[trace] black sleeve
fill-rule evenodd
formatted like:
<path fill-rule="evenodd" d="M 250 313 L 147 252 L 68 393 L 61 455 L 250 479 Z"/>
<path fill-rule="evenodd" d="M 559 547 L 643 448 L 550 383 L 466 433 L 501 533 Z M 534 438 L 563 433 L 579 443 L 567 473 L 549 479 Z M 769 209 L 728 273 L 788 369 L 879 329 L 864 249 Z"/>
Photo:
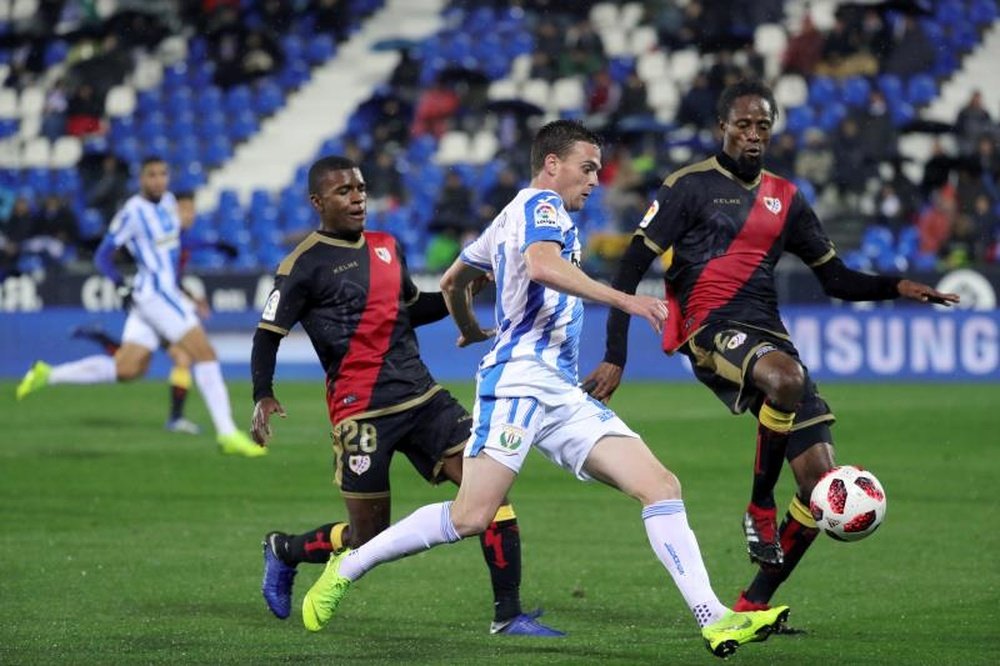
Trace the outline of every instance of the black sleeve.
<path fill-rule="evenodd" d="M 618 290 L 634 295 L 640 281 L 658 254 L 645 243 L 643 236 L 635 235 L 620 262 L 619 269 L 611 285 Z M 630 322 L 630 315 L 616 308 L 611 308 L 608 314 L 606 348 L 604 361 L 621 367 L 625 366 L 627 358 L 628 333 Z"/>
<path fill-rule="evenodd" d="M 892 276 L 870 275 L 849 269 L 840 258 L 835 256 L 831 259 L 819 265 L 811 267 L 814 273 L 822 284 L 825 293 L 829 296 L 849 301 L 875 301 L 896 299 L 899 295 L 898 286 L 901 278 Z"/>
<path fill-rule="evenodd" d="M 408 306 L 411 324 L 414 328 L 415 327 L 435 322 L 447 317 L 449 313 L 441 292 L 420 292 L 415 302 Z"/>
<path fill-rule="evenodd" d="M 273 379 L 276 363 L 276 355 L 283 336 L 276 332 L 262 328 L 257 328 L 253 340 L 251 356 L 251 371 L 253 387 L 253 399 L 255 403 L 265 397 L 273 397 Z"/>

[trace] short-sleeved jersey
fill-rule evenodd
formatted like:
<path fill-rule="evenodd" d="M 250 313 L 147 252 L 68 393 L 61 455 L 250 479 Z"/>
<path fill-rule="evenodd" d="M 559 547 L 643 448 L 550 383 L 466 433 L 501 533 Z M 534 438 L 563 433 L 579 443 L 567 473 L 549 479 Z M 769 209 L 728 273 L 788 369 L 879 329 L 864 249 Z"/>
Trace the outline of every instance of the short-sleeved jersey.
<path fill-rule="evenodd" d="M 669 293 L 680 308 L 678 339 L 682 342 L 703 325 L 713 321 L 735 321 L 786 334 L 779 315 L 773 270 L 785 249 L 797 255 L 810 267 L 823 264 L 835 256 L 834 248 L 817 217 L 803 196 L 791 182 L 764 170 L 753 183 L 743 183 L 721 165 L 715 156 L 672 173 L 664 182 L 637 230 L 648 247 L 661 254 L 672 249 L 672 259 L 665 276 Z"/>
<path fill-rule="evenodd" d="M 526 361 L 544 366 L 546 374 L 554 371 L 565 380 L 576 384 L 578 375 L 579 339 L 583 321 L 583 305 L 580 298 L 555 291 L 529 279 L 524 254 L 527 247 L 536 242 L 555 242 L 561 246 L 561 257 L 578 265 L 580 258 L 580 244 L 577 230 L 560 197 L 553 191 L 527 188 L 521 190 L 497 216 L 479 238 L 463 250 L 461 257 L 465 263 L 493 273 L 497 291 L 496 314 L 497 332 L 492 348 L 480 362 L 480 370 L 514 361 Z"/>
<path fill-rule="evenodd" d="M 113 218 L 108 231 L 116 248 L 124 246 L 134 258 L 137 268 L 136 276 L 133 287 L 137 297 L 155 292 L 163 295 L 169 299 L 180 298 L 179 280 L 180 242 L 181 223 L 177 211 L 176 198 L 168 191 L 155 203 L 137 194 L 130 197 L 122 208 Z"/>
<path fill-rule="evenodd" d="M 356 242 L 345 241 L 321 232 L 312 232 L 279 264 L 273 289 L 266 302 L 258 327 L 285 335 L 299 322 L 306 332 L 327 375 L 327 401 L 331 422 L 335 424 L 349 417 L 367 417 L 399 411 L 421 403 L 439 390 L 419 355 L 419 349 L 406 306 L 418 299 L 419 291 L 409 276 L 404 258 L 394 237 L 386 233 L 366 231 Z"/>

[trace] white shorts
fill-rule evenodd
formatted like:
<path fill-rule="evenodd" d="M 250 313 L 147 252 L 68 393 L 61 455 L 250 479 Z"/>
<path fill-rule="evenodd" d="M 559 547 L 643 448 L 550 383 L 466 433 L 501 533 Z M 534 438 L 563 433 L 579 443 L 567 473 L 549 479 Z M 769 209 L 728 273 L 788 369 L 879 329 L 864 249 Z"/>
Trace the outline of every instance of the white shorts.
<path fill-rule="evenodd" d="M 122 343 L 134 343 L 153 351 L 157 350 L 164 341 L 171 344 L 175 343 L 200 323 L 192 304 L 186 297 L 153 292 L 149 294 L 134 297 L 133 304 L 126 321 L 122 337 Z"/>
<path fill-rule="evenodd" d="M 465 457 L 474 457 L 483 452 L 515 472 L 519 472 L 530 448 L 534 446 L 554 463 L 570 471 L 582 481 L 592 478 L 582 469 L 595 444 L 605 436 L 614 435 L 639 438 L 610 408 L 595 400 L 578 388 L 567 383 L 561 403 L 548 405 L 532 397 L 506 397 L 478 396 L 473 411 L 472 435 L 465 449 Z"/>

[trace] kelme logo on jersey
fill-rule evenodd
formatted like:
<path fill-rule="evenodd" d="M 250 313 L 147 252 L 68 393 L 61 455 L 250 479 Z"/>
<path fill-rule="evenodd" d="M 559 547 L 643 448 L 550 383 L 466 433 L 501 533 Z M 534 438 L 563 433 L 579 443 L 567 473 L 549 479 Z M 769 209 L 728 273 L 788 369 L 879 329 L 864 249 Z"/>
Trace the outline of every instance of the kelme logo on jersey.
<path fill-rule="evenodd" d="M 780 199 L 772 197 L 763 197 L 763 202 L 766 208 L 771 212 L 776 215 L 780 213 L 782 209 L 782 204 Z"/>
<path fill-rule="evenodd" d="M 505 425 L 502 430 L 499 437 L 499 442 L 502 447 L 512 452 L 520 448 L 523 442 L 524 431 L 514 426 L 509 425 Z"/>
<path fill-rule="evenodd" d="M 348 466 L 353 473 L 359 476 L 364 474 L 371 467 L 371 460 L 369 455 L 351 455 L 348 459 Z"/>
<path fill-rule="evenodd" d="M 268 321 L 274 321 L 280 299 L 280 292 L 277 290 L 273 290 L 271 294 L 269 295 L 262 313 L 262 319 Z"/>
<path fill-rule="evenodd" d="M 638 226 L 642 229 L 646 228 L 657 214 L 659 210 L 660 205 L 658 200 L 654 200 L 648 208 Z"/>
<path fill-rule="evenodd" d="M 557 210 L 551 203 L 545 202 L 540 202 L 535 208 L 533 216 L 534 226 L 545 226 L 558 227 L 557 216 Z"/>
<path fill-rule="evenodd" d="M 386 263 L 391 263 L 392 258 L 390 252 L 387 248 L 383 247 L 376 247 L 374 251 L 377 257 L 381 260 Z"/>
<path fill-rule="evenodd" d="M 726 345 L 727 349 L 734 350 L 740 346 L 745 342 L 747 338 L 746 334 L 742 332 L 738 332 L 729 339 Z"/>

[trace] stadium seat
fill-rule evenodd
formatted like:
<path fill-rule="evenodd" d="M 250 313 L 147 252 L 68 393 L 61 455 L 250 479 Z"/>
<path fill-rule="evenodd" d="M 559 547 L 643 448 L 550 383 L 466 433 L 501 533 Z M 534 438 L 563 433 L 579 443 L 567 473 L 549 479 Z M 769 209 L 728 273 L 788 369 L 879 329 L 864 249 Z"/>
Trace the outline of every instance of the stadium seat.
<path fill-rule="evenodd" d="M 51 153 L 51 146 L 48 138 L 44 137 L 36 137 L 26 142 L 22 150 L 21 164 L 26 167 L 48 167 Z"/>
<path fill-rule="evenodd" d="M 62 169 L 75 166 L 79 161 L 83 153 L 83 148 L 81 140 L 77 137 L 71 136 L 62 136 L 57 138 L 52 147 L 50 158 L 49 166 L 54 169 Z"/>
<path fill-rule="evenodd" d="M 448 131 L 441 138 L 435 158 L 435 162 L 442 165 L 451 165 L 467 160 L 470 152 L 470 142 L 469 135 L 463 131 Z"/>
<path fill-rule="evenodd" d="M 258 86 L 255 97 L 254 108 L 257 113 L 264 116 L 268 116 L 272 114 L 282 107 L 284 103 L 284 95 L 280 87 L 275 82 L 267 80 L 263 82 Z"/>
<path fill-rule="evenodd" d="M 629 49 L 630 53 L 636 56 L 653 51 L 657 48 L 659 41 L 656 29 L 652 26 L 638 26 L 632 30 L 628 37 Z"/>
<path fill-rule="evenodd" d="M 643 3 L 639 2 L 627 2 L 620 7 L 619 14 L 619 23 L 627 28 L 634 28 L 639 25 L 643 17 L 644 11 Z"/>
<path fill-rule="evenodd" d="M 978 25 L 988 24 L 994 21 L 998 15 L 997 3 L 993 0 L 973 0 L 969 7 L 968 19 Z"/>
<path fill-rule="evenodd" d="M 865 229 L 862 235 L 860 251 L 867 257 L 872 260 L 876 260 L 879 256 L 889 252 L 895 253 L 895 245 L 892 231 L 888 227 L 880 225 L 871 225 Z"/>
<path fill-rule="evenodd" d="M 135 89 L 128 85 L 117 85 L 110 89 L 105 99 L 105 114 L 113 118 L 125 116 L 129 116 L 134 113 L 137 105 L 137 98 Z"/>
<path fill-rule="evenodd" d="M 166 96 L 164 107 L 165 113 L 172 116 L 193 111 L 194 105 L 194 95 L 191 88 L 187 86 L 179 86 Z"/>
<path fill-rule="evenodd" d="M 878 82 L 879 88 L 885 97 L 890 103 L 895 100 L 899 100 L 903 98 L 903 84 L 899 77 L 891 74 L 883 74 L 878 77 Z"/>
<path fill-rule="evenodd" d="M 556 80 L 552 86 L 552 103 L 557 110 L 579 109 L 585 105 L 585 94 L 582 81 L 577 77 L 567 77 Z"/>
<path fill-rule="evenodd" d="M 78 218 L 78 231 L 82 239 L 94 239 L 103 236 L 105 231 L 105 222 L 100 212 L 93 208 L 87 208 Z"/>
<path fill-rule="evenodd" d="M 678 86 L 687 87 L 695 77 L 700 69 L 701 60 L 699 52 L 695 49 L 691 48 L 676 51 L 671 54 L 670 61 L 670 73 Z"/>
<path fill-rule="evenodd" d="M 860 107 L 867 104 L 871 90 L 871 86 L 866 78 L 859 76 L 852 76 L 844 79 L 841 83 L 841 98 L 845 104 L 851 107 Z"/>
<path fill-rule="evenodd" d="M 784 74 L 776 81 L 773 92 L 775 96 L 775 100 L 781 109 L 788 109 L 806 104 L 808 100 L 808 87 L 804 78 L 797 74 Z"/>
<path fill-rule="evenodd" d="M 309 62 L 315 65 L 324 63 L 332 57 L 336 51 L 336 46 L 331 36 L 327 34 L 320 34 L 313 38 L 309 44 L 307 55 Z"/>
<path fill-rule="evenodd" d="M 41 115 L 45 102 L 45 90 L 39 86 L 27 86 L 21 90 L 18 100 L 18 115 L 23 118 L 27 116 L 37 116 Z"/>
<path fill-rule="evenodd" d="M 619 8 L 614 2 L 601 2 L 593 5 L 590 10 L 589 17 L 596 30 L 601 31 L 620 25 L 619 16 Z"/>
<path fill-rule="evenodd" d="M 907 88 L 906 100 L 913 106 L 921 106 L 926 104 L 933 100 L 937 95 L 936 84 L 934 80 L 930 75 L 924 74 L 920 74 L 910 78 Z"/>
<path fill-rule="evenodd" d="M 786 131 L 794 135 L 799 136 L 815 123 L 815 116 L 812 107 L 808 106 L 799 106 L 788 109 L 786 113 Z"/>
<path fill-rule="evenodd" d="M 249 87 L 245 85 L 239 85 L 231 88 L 225 93 L 225 97 L 223 105 L 224 109 L 227 114 L 235 115 L 241 112 L 252 108 L 252 94 Z"/>
<path fill-rule="evenodd" d="M 814 108 L 818 109 L 835 102 L 838 96 L 837 84 L 831 77 L 821 76 L 814 77 L 809 86 L 809 104 Z"/>

